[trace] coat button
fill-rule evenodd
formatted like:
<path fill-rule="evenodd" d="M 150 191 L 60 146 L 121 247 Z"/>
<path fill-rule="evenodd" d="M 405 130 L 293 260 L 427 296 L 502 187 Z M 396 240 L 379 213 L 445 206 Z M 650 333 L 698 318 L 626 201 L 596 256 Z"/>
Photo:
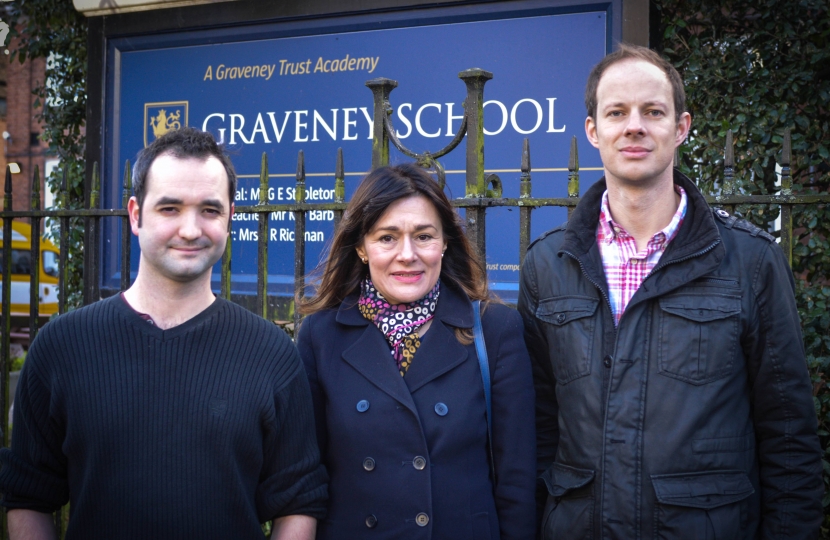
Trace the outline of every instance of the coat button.
<path fill-rule="evenodd" d="M 603 363 L 606 368 L 610 368 L 612 364 L 613 361 L 613 357 L 609 355 L 606 355 L 603 361 Z"/>
<path fill-rule="evenodd" d="M 370 471 L 374 470 L 375 466 L 375 461 L 372 457 L 367 457 L 363 462 L 363 467 L 366 471 Z"/>
<path fill-rule="evenodd" d="M 365 524 L 369 529 L 374 528 L 377 524 L 377 519 L 375 515 L 370 515 L 365 518 Z"/>
<path fill-rule="evenodd" d="M 444 403 L 440 402 L 435 405 L 434 409 L 437 415 L 444 417 L 448 412 L 448 408 Z"/>
<path fill-rule="evenodd" d="M 416 521 L 417 525 L 422 527 L 426 526 L 429 522 L 429 516 L 425 513 L 421 512 L 423 513 L 419 513 L 416 517 Z"/>
<path fill-rule="evenodd" d="M 424 457 L 420 456 L 416 456 L 413 460 L 413 467 L 417 470 L 423 470 L 426 466 L 426 461 Z"/>
<path fill-rule="evenodd" d="M 368 410 L 370 406 L 369 402 L 366 400 L 362 400 L 357 403 L 356 408 L 358 412 L 364 412 Z"/>
<path fill-rule="evenodd" d="M 560 322 L 560 324 L 564 322 L 566 318 L 565 314 L 561 313 L 559 314 L 558 314 L 556 319 L 559 324 Z"/>

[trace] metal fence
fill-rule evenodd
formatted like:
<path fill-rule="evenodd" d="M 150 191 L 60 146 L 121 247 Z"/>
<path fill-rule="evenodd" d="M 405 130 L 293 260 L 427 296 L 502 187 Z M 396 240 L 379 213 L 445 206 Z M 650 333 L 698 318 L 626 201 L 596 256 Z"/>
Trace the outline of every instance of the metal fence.
<path fill-rule="evenodd" d="M 378 77 L 365 83 L 373 93 L 374 108 L 372 169 L 388 163 L 390 143 L 405 155 L 436 171 L 439 182 L 444 182 L 444 172 L 437 159 L 455 150 L 466 137 L 466 192 L 464 197 L 453 199 L 452 204 L 464 213 L 467 235 L 484 257 L 486 253 L 485 237 L 487 209 L 494 207 L 515 207 L 519 209 L 520 225 L 517 246 L 520 262 L 524 257 L 530 243 L 532 211 L 542 207 L 566 207 L 569 215 L 580 199 L 579 164 L 576 137 L 572 138 L 567 168 L 558 169 L 568 172 L 568 196 L 561 198 L 532 198 L 532 174 L 529 141 L 525 138 L 521 154 L 519 198 L 502 198 L 502 180 L 495 174 L 487 174 L 484 167 L 483 87 L 493 74 L 480 69 L 469 69 L 458 74 L 467 90 L 462 123 L 453 139 L 445 148 L 432 152 L 416 153 L 405 147 L 397 137 L 391 119 L 390 95 L 398 82 Z M 12 178 L 10 170 L 6 171 L 4 203 L 0 216 L 3 221 L 2 316 L 0 354 L 0 401 L 3 405 L 0 421 L 3 445 L 8 447 L 9 376 L 12 323 L 11 303 L 12 223 L 14 219 L 28 219 L 32 226 L 30 257 L 33 270 L 40 267 L 41 221 L 45 218 L 56 219 L 59 225 L 60 252 L 59 263 L 59 314 L 66 311 L 67 241 L 71 218 L 82 218 L 87 231 L 84 249 L 83 304 L 100 299 L 101 219 L 121 220 L 121 290 L 130 286 L 131 231 L 126 209 L 132 191 L 129 161 L 123 178 L 122 209 L 99 209 L 100 176 L 97 162 L 93 166 L 87 209 L 70 211 L 62 197 L 56 210 L 40 209 L 40 180 L 37 168 L 33 174 L 30 210 L 12 211 Z M 305 238 L 306 213 L 316 210 L 332 210 L 336 228 L 346 207 L 342 149 L 337 151 L 334 179 L 335 202 L 306 203 L 304 155 L 301 150 L 298 155 L 294 203 L 269 205 L 267 198 L 269 173 L 267 155 L 263 153 L 260 175 L 259 204 L 235 207 L 235 213 L 258 215 L 257 314 L 267 317 L 269 215 L 273 212 L 292 212 L 295 223 L 294 246 L 294 289 L 297 300 L 304 295 L 306 284 Z M 775 195 L 743 195 L 734 193 L 734 160 L 731 130 L 726 137 L 723 176 L 720 195 L 707 196 L 708 203 L 732 210 L 736 204 L 781 205 L 781 246 L 790 262 L 792 258 L 792 211 L 794 205 L 830 204 L 830 193 L 792 195 L 790 131 L 785 132 L 781 162 L 781 190 Z M 33 340 L 43 319 L 39 315 L 39 271 L 31 271 L 29 313 L 25 320 L 29 340 Z M 222 260 L 221 296 L 231 299 L 231 241 L 230 237 Z M 0 538 L 6 538 L 5 514 L 0 512 Z M 295 309 L 294 325 L 298 324 L 300 316 Z M 58 523 L 65 523 L 65 517 L 58 516 Z M 66 179 L 61 193 L 66 194 Z"/>

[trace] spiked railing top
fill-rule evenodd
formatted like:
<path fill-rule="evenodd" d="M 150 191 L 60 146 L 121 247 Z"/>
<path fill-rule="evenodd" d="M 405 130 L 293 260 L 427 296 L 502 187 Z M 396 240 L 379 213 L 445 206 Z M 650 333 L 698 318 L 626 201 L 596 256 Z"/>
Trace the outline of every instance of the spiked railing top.
<path fill-rule="evenodd" d="M 262 205 L 268 204 L 269 175 L 268 170 L 268 160 L 267 153 L 263 151 L 261 159 L 260 184 L 259 195 L 259 204 Z"/>
<path fill-rule="evenodd" d="M 6 171 L 5 185 L 4 196 L 4 210 L 9 212 L 12 208 L 12 179 L 11 166 L 7 164 Z"/>
<path fill-rule="evenodd" d="M 34 171 L 32 180 L 31 197 L 31 202 L 30 206 L 32 210 L 40 210 L 40 179 L 39 166 L 35 164 Z"/>
<path fill-rule="evenodd" d="M 337 153 L 335 171 L 335 195 L 334 202 L 341 203 L 345 201 L 345 187 L 344 183 L 345 173 L 342 147 L 338 147 Z"/>

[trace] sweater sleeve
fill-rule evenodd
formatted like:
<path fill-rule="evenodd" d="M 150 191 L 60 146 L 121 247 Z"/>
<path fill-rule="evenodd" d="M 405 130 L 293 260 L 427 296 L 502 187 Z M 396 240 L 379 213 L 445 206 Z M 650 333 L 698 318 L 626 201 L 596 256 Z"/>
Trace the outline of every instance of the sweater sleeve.
<path fill-rule="evenodd" d="M 328 493 L 328 476 L 321 462 L 315 435 L 313 411 L 309 389 L 296 348 L 290 343 L 286 351 L 295 367 L 288 380 L 275 389 L 274 398 L 275 416 L 265 442 L 265 464 L 256 498 L 257 509 L 261 522 L 289 515 L 302 514 L 320 519 L 325 516 Z"/>
<path fill-rule="evenodd" d="M 56 418 L 54 398 L 45 377 L 39 371 L 43 353 L 42 341 L 46 336 L 42 335 L 40 340 L 35 340 L 29 352 L 17 386 L 15 401 L 11 448 L 0 449 L 0 489 L 3 493 L 2 506 L 8 509 L 27 509 L 42 512 L 53 512 L 65 504 L 69 498 L 67 475 L 67 462 L 61 448 L 64 430 Z"/>

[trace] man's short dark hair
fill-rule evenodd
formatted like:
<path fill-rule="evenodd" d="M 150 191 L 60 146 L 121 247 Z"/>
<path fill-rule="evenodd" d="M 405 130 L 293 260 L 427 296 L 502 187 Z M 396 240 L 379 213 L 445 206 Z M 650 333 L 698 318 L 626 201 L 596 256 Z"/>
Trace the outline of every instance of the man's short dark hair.
<path fill-rule="evenodd" d="M 134 165 L 132 177 L 134 194 L 139 206 L 139 227 L 142 208 L 147 188 L 147 177 L 152 164 L 156 158 L 162 155 L 169 155 L 179 159 L 192 158 L 205 160 L 212 156 L 217 158 L 223 165 L 228 177 L 229 200 L 232 204 L 235 197 L 237 182 L 237 176 L 229 157 L 217 143 L 211 133 L 203 131 L 190 127 L 186 127 L 166 133 L 158 138 L 140 152 Z"/>
<path fill-rule="evenodd" d="M 629 59 L 640 60 L 653 64 L 662 70 L 666 75 L 672 89 L 675 113 L 675 120 L 679 121 L 680 115 L 686 111 L 685 94 L 682 78 L 673 65 L 663 58 L 656 52 L 645 47 L 620 43 L 618 49 L 614 52 L 605 56 L 591 71 L 586 85 L 585 96 L 585 103 L 588 115 L 596 121 L 597 97 L 597 91 L 600 80 L 606 69 L 615 64 Z"/>

